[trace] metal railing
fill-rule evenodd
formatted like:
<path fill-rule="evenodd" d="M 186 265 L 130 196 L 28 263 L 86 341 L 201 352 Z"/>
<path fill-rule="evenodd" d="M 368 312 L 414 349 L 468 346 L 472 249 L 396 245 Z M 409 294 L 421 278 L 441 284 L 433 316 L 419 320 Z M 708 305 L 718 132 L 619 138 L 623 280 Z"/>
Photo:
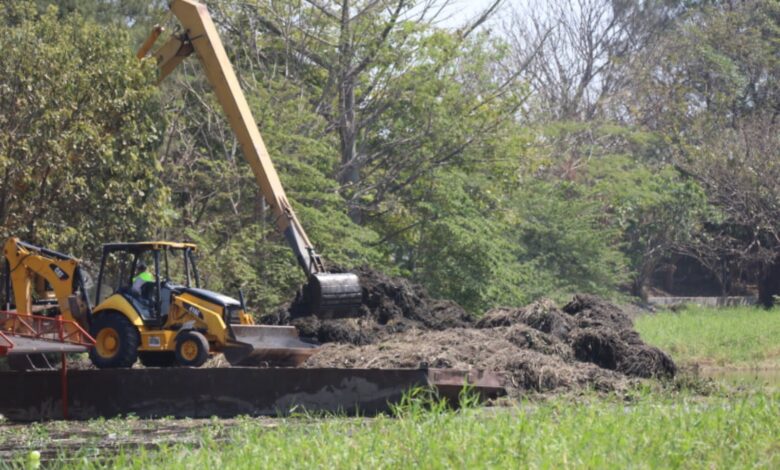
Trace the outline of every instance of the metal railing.
<path fill-rule="evenodd" d="M 61 316 L 53 317 L 20 314 L 12 311 L 0 311 L 0 334 L 7 341 L 11 342 L 11 348 L 14 342 L 8 336 L 19 336 L 34 339 L 52 341 L 90 347 L 95 344 L 95 340 L 77 323 L 71 320 L 64 320 Z M 2 338 L 0 338 L 0 347 L 2 347 Z"/>
<path fill-rule="evenodd" d="M 14 343 L 0 330 L 0 356 L 6 355 L 10 349 L 14 348 Z"/>
<path fill-rule="evenodd" d="M 16 312 L 0 310 L 0 356 L 9 354 L 14 348 L 13 337 L 18 337 L 83 346 L 88 348 L 94 346 L 95 341 L 79 324 L 71 320 L 64 320 L 61 316 L 49 317 L 34 315 L 20 314 Z M 60 372 L 61 380 L 61 406 L 63 419 L 68 419 L 68 385 L 67 356 L 65 352 L 60 352 L 61 366 Z"/>

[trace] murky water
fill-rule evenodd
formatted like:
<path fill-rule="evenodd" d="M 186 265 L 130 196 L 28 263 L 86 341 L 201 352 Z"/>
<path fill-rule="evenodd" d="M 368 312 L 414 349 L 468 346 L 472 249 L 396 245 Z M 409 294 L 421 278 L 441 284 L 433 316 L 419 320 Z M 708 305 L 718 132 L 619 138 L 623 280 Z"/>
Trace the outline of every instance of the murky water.
<path fill-rule="evenodd" d="M 780 369 L 750 370 L 710 369 L 704 369 L 699 371 L 700 376 L 705 377 L 735 385 L 741 385 L 759 387 L 774 389 L 780 389 Z"/>

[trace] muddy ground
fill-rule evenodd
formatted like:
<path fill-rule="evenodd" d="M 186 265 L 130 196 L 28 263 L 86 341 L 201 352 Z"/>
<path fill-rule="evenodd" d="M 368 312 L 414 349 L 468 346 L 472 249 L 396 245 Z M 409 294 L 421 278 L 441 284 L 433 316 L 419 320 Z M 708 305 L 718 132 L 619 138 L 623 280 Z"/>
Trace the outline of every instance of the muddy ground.
<path fill-rule="evenodd" d="M 167 419 L 143 420 L 130 417 L 86 422 L 66 421 L 26 424 L 9 423 L 0 421 L 0 468 L 34 468 L 25 458 L 30 451 L 40 451 L 42 468 L 47 468 L 48 463 L 83 465 L 85 459 L 94 464 L 111 457 L 122 451 L 127 452 L 138 450 L 155 451 L 178 445 L 201 446 L 204 442 L 215 443 L 227 442 L 230 431 L 247 419 L 198 419 L 176 420 Z M 288 424 L 272 418 L 252 418 L 251 423 L 269 429 Z M 14 458 L 21 465 L 14 465 Z"/>
<path fill-rule="evenodd" d="M 298 307 L 293 303 L 263 319 L 263 323 L 296 325 L 302 336 L 313 338 L 323 343 L 322 349 L 305 363 L 304 367 L 382 368 L 393 367 L 482 368 L 501 373 L 511 396 L 516 396 L 526 391 L 546 392 L 592 388 L 602 391 L 624 391 L 636 378 L 668 378 L 675 375 L 677 367 L 666 353 L 644 343 L 634 329 L 630 316 L 615 304 L 591 295 L 577 295 L 562 308 L 549 300 L 541 300 L 521 308 L 496 308 L 475 319 L 455 302 L 432 299 L 422 287 L 402 278 L 393 278 L 369 269 L 357 269 L 363 289 L 363 302 L 357 318 L 322 320 L 311 317 L 291 319 L 289 314 Z"/>

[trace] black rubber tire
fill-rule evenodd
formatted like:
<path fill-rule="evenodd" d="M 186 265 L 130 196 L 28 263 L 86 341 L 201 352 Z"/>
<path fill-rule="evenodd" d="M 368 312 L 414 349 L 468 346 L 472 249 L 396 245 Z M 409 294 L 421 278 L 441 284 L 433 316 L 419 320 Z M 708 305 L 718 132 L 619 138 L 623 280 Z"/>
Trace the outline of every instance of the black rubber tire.
<path fill-rule="evenodd" d="M 207 361 L 209 356 L 209 345 L 207 340 L 204 335 L 199 332 L 192 330 L 186 330 L 179 333 L 176 338 L 176 342 L 175 355 L 177 363 L 181 366 L 186 367 L 199 367 Z M 191 355 L 183 354 L 183 348 L 187 344 L 194 345 L 197 349 L 196 353 Z"/>
<path fill-rule="evenodd" d="M 154 367 L 161 368 L 174 366 L 177 362 L 175 353 L 170 351 L 165 351 L 163 352 L 139 352 L 139 359 L 142 365 L 146 367 Z"/>
<path fill-rule="evenodd" d="M 92 337 L 97 340 L 101 330 L 108 328 L 113 328 L 116 332 L 118 336 L 118 347 L 116 353 L 110 357 L 105 357 L 98 353 L 98 345 L 90 349 L 89 355 L 92 362 L 97 368 L 129 368 L 138 360 L 138 350 L 140 343 L 140 335 L 137 328 L 122 314 L 114 311 L 102 312 L 96 315 L 92 319 L 92 324 L 90 329 Z"/>

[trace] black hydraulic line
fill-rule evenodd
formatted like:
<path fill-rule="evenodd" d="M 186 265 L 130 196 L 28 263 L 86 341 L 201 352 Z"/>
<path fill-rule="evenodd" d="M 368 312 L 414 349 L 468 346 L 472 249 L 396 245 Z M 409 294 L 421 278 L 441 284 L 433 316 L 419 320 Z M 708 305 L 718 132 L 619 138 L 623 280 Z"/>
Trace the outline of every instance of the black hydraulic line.
<path fill-rule="evenodd" d="M 159 250 L 154 250 L 155 276 L 155 282 L 156 286 L 155 293 L 155 316 L 158 320 L 160 318 L 161 310 L 161 285 L 159 265 L 160 265 L 160 254 Z"/>
<path fill-rule="evenodd" d="M 34 245 L 28 243 L 26 242 L 20 241 L 16 244 L 30 250 L 36 251 L 49 256 L 63 260 L 77 260 L 72 256 L 65 254 L 52 250 Z"/>
<path fill-rule="evenodd" d="M 11 306 L 11 290 L 10 267 L 9 262 L 7 258 L 3 264 L 4 266 L 4 282 L 5 306 L 5 310 L 10 310 Z"/>
<path fill-rule="evenodd" d="M 162 248 L 165 268 L 165 279 L 171 279 L 170 276 L 168 258 L 168 249 L 166 248 Z"/>
<path fill-rule="evenodd" d="M 99 298 L 101 290 L 106 260 L 107 258 L 105 250 L 101 259 L 101 262 L 99 270 L 98 277 L 97 287 L 95 295 L 95 305 L 98 305 L 100 302 L 100 298 Z"/>
<path fill-rule="evenodd" d="M 184 259 L 185 276 L 186 282 L 186 287 L 190 287 L 191 282 L 190 263 L 189 256 L 190 248 L 185 248 L 183 253 Z"/>
<path fill-rule="evenodd" d="M 246 312 L 246 308 L 245 297 L 242 289 L 239 289 L 239 299 L 240 305 L 243 311 Z"/>

